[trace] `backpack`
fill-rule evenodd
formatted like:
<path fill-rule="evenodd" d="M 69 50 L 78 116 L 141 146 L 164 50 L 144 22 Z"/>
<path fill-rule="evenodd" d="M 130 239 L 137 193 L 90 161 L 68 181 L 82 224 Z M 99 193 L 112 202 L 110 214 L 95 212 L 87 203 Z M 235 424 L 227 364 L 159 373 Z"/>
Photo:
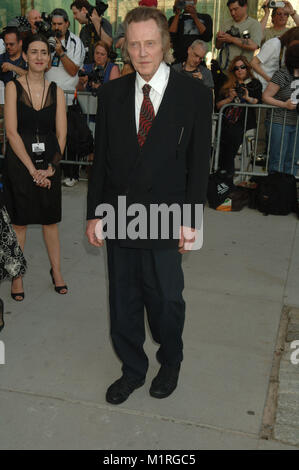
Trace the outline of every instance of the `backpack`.
<path fill-rule="evenodd" d="M 266 215 L 270 214 L 275 215 L 287 215 L 292 212 L 299 213 L 298 209 L 296 180 L 293 175 L 276 172 L 260 178 L 258 182 L 258 186 L 256 196 L 256 207 L 258 210 Z"/>
<path fill-rule="evenodd" d="M 77 94 L 75 93 L 72 106 L 68 106 L 67 115 L 67 145 L 68 155 L 72 155 L 73 159 L 78 159 L 88 155 L 93 152 L 94 147 L 92 134 L 88 126 L 86 117 L 83 113 L 80 105 L 77 98 Z"/>

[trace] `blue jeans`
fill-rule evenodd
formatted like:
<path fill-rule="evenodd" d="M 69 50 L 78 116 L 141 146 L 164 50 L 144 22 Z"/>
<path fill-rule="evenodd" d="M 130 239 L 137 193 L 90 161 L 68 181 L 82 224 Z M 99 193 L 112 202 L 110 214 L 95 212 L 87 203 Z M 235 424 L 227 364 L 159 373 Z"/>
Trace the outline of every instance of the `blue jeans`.
<path fill-rule="evenodd" d="M 272 172 L 277 171 L 296 176 L 298 168 L 299 152 L 299 128 L 297 134 L 296 142 L 295 143 L 296 131 L 296 126 L 290 125 L 285 125 L 284 138 L 283 135 L 283 124 L 272 123 L 269 156 L 269 173 Z M 266 124 L 268 135 L 270 135 L 270 122 L 266 120 Z M 296 146 L 294 157 L 294 163 L 293 160 L 294 146 Z M 283 144 L 281 150 L 282 138 L 283 136 Z"/>

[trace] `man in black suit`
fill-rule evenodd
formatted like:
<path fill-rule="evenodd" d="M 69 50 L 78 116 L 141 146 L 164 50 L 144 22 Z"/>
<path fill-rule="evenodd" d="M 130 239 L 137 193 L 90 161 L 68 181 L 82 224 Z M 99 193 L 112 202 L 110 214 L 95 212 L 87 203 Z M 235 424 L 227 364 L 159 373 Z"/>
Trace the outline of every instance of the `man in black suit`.
<path fill-rule="evenodd" d="M 89 183 L 86 232 L 89 242 L 95 246 L 103 246 L 103 228 L 107 221 L 107 242 L 111 336 L 115 350 L 123 365 L 122 369 L 123 375 L 107 389 L 106 400 L 115 405 L 124 402 L 134 390 L 144 384 L 148 366 L 148 359 L 143 349 L 145 338 L 144 313 L 145 307 L 154 340 L 160 345 L 157 358 L 161 365 L 159 372 L 150 385 L 150 395 L 156 398 L 166 398 L 176 389 L 183 352 L 182 336 L 185 313 L 185 305 L 182 295 L 184 284 L 181 262 L 182 254 L 190 249 L 196 234 L 196 210 L 205 203 L 209 170 L 209 160 L 211 145 L 211 127 L 212 99 L 210 90 L 203 85 L 171 70 L 164 62 L 171 62 L 170 41 L 166 17 L 158 10 L 145 7 L 138 7 L 128 13 L 125 22 L 125 51 L 128 55 L 136 72 L 104 85 L 99 93 L 99 101 L 97 118 L 95 158 Z M 177 220 L 176 214 L 169 218 L 173 223 L 168 235 L 165 231 L 166 218 L 165 213 L 159 218 L 153 218 L 151 210 L 164 207 L 187 208 L 188 219 L 182 219 L 183 210 Z M 132 231 L 132 216 L 141 205 L 146 215 L 134 225 L 138 233 Z M 125 217 L 120 206 L 124 198 L 129 209 Z M 110 209 L 117 214 L 108 229 Z M 110 233 L 116 223 L 116 240 Z"/>

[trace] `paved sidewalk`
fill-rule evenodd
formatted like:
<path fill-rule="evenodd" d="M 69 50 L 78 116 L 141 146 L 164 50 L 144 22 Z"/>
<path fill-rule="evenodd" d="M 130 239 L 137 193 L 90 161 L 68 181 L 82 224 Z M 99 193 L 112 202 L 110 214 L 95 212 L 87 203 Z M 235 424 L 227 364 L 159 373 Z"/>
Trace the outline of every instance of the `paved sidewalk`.
<path fill-rule="evenodd" d="M 6 365 L 0 365 L 0 449 L 250 449 L 289 449 L 297 447 L 279 442 L 280 437 L 270 441 L 259 439 L 273 358 L 283 306 L 287 301 L 299 307 L 298 271 L 299 256 L 294 257 L 298 236 L 298 221 L 294 215 L 284 217 L 264 216 L 256 211 L 245 208 L 241 213 L 219 213 L 208 208 L 205 212 L 204 249 L 184 256 L 185 286 L 184 295 L 187 307 L 184 335 L 184 359 L 178 389 L 166 400 L 156 400 L 147 393 L 152 379 L 160 368 L 155 359 L 156 346 L 148 333 L 145 348 L 151 362 L 145 386 L 134 392 L 124 404 L 114 407 L 105 402 L 106 387 L 120 376 L 120 365 L 109 340 L 106 257 L 105 250 L 90 247 L 84 237 L 86 186 L 82 181 L 77 187 L 63 189 L 63 222 L 60 228 L 62 247 L 63 275 L 69 287 L 68 296 L 60 296 L 54 292 L 49 273 L 49 265 L 40 227 L 29 227 L 25 253 L 29 267 L 24 282 L 26 299 L 19 304 L 10 299 L 10 284 L 1 284 L 1 296 L 5 302 L 5 328 L 0 335 L 6 349 Z"/>

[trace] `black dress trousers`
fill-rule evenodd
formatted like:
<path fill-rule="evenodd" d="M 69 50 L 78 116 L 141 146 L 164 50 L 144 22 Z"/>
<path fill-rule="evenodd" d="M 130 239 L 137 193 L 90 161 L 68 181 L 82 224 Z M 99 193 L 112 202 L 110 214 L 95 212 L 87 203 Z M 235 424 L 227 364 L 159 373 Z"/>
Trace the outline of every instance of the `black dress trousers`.
<path fill-rule="evenodd" d="M 111 337 L 116 353 L 123 364 L 123 374 L 132 379 L 137 380 L 145 378 L 148 367 L 148 359 L 143 348 L 145 337 L 144 308 L 146 309 L 150 328 L 153 338 L 160 346 L 158 353 L 160 363 L 167 365 L 179 365 L 183 358 L 183 348 L 182 335 L 185 317 L 185 303 L 182 296 L 184 285 L 183 271 L 181 266 L 182 256 L 176 249 L 144 249 L 121 247 L 117 241 L 107 241 L 109 288 L 110 318 Z"/>

